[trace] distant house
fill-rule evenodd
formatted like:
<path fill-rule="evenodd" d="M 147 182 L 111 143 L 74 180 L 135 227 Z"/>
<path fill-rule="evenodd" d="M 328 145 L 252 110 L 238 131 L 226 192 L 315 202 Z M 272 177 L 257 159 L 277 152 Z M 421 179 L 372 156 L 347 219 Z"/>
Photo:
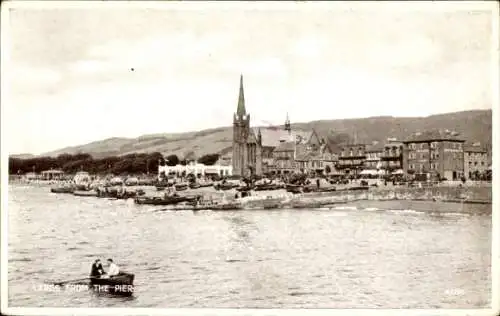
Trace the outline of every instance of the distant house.
<path fill-rule="evenodd" d="M 366 159 L 364 162 L 364 166 L 366 170 L 377 170 L 381 168 L 381 158 L 384 150 L 384 146 L 383 144 L 378 142 L 374 142 L 373 144 L 366 146 Z"/>
<path fill-rule="evenodd" d="M 341 171 L 346 175 L 359 175 L 363 169 L 366 156 L 366 144 L 341 144 L 341 150 L 337 167 Z"/>
<path fill-rule="evenodd" d="M 63 180 L 64 178 L 64 171 L 60 170 L 50 169 L 51 170 L 46 170 L 41 172 L 41 179 L 44 180 Z"/>
<path fill-rule="evenodd" d="M 459 180 L 464 174 L 464 156 L 463 145 L 465 141 L 457 133 L 446 130 L 432 130 L 420 133 L 416 133 L 407 138 L 403 143 L 403 165 L 405 173 L 410 174 L 418 174 L 427 175 L 427 177 L 434 177 L 445 178 L 449 180 Z"/>
<path fill-rule="evenodd" d="M 35 180 L 39 178 L 39 174 L 38 176 L 35 172 L 29 172 L 25 174 L 24 177 L 27 180 Z"/>
<path fill-rule="evenodd" d="M 486 149 L 479 143 L 471 144 L 464 145 L 464 174 L 467 179 L 475 180 L 485 176 L 488 169 L 488 154 Z"/>
<path fill-rule="evenodd" d="M 77 172 L 73 179 L 73 181 L 77 184 L 88 184 L 91 182 L 91 178 L 89 173 L 84 171 L 79 171 L 81 172 Z"/>
<path fill-rule="evenodd" d="M 296 155 L 296 168 L 299 173 L 311 173 L 329 175 L 333 175 L 338 174 L 336 167 L 338 160 L 338 155 L 332 152 L 331 148 L 330 148 L 323 139 L 320 146 L 313 148 L 307 144 L 302 144 L 297 146 Z"/>
<path fill-rule="evenodd" d="M 381 157 L 382 167 L 386 172 L 386 174 L 399 173 L 403 171 L 403 143 L 394 139 L 388 139 L 384 146 L 383 152 Z"/>

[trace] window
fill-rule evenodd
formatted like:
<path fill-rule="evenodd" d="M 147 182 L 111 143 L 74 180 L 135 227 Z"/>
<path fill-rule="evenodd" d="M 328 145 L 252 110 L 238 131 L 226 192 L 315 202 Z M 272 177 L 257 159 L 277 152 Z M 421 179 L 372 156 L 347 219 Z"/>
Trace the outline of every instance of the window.
<path fill-rule="evenodd" d="M 352 157 L 353 156 L 353 152 L 354 151 L 350 150 L 350 154 L 348 154 Z"/>
<path fill-rule="evenodd" d="M 484 166 L 485 165 L 484 161 L 481 161 L 481 165 Z"/>
<path fill-rule="evenodd" d="M 425 144 L 423 143 L 420 144 L 420 149 L 424 149 L 425 148 Z"/>
<path fill-rule="evenodd" d="M 409 167 L 409 169 L 415 169 L 415 168 L 414 164 L 410 164 Z"/>

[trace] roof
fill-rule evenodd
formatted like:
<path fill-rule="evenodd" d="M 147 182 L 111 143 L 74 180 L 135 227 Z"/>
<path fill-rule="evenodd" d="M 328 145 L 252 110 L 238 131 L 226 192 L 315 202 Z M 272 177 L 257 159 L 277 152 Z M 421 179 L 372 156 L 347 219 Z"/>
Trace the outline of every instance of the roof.
<path fill-rule="evenodd" d="M 342 148 L 358 147 L 362 147 L 366 148 L 367 145 L 366 144 L 358 143 L 343 143 L 338 145 L 339 146 Z"/>
<path fill-rule="evenodd" d="M 276 152 L 293 151 L 294 151 L 296 146 L 295 142 L 282 142 L 273 150 Z"/>
<path fill-rule="evenodd" d="M 468 146 L 464 146 L 464 152 L 469 152 L 482 153 L 486 153 L 487 151 L 486 149 L 480 146 L 466 145 Z"/>
<path fill-rule="evenodd" d="M 61 170 L 49 169 L 51 170 L 47 170 L 40 172 L 43 174 L 62 174 L 65 172 Z"/>
<path fill-rule="evenodd" d="M 384 145 L 383 143 L 376 143 L 378 144 L 368 145 L 367 144 L 365 151 L 368 152 L 381 152 L 383 151 L 385 146 Z"/>
<path fill-rule="evenodd" d="M 332 153 L 330 153 L 325 149 L 327 148 L 323 148 L 318 151 L 311 151 L 307 149 L 307 145 L 303 144 L 298 144 L 296 148 L 296 156 L 295 160 L 301 161 L 318 160 L 332 160 L 330 161 L 336 160 L 337 155 Z"/>
<path fill-rule="evenodd" d="M 404 143 L 413 142 L 440 141 L 445 140 L 461 142 L 465 141 L 456 134 L 454 134 L 449 131 L 445 130 L 446 131 L 440 130 L 430 130 L 419 133 L 415 133 L 411 135 L 404 141 Z"/>
<path fill-rule="evenodd" d="M 312 135 L 312 131 L 297 131 L 293 130 L 290 132 L 284 129 L 280 128 L 260 128 L 262 139 L 262 147 L 277 147 L 284 141 L 289 142 L 296 139 L 301 143 L 307 142 Z M 259 128 L 252 128 L 256 136 L 259 132 Z"/>
<path fill-rule="evenodd" d="M 395 147 L 399 147 L 403 145 L 404 144 L 400 141 L 388 141 L 390 142 L 386 142 L 384 145 L 385 148 Z"/>

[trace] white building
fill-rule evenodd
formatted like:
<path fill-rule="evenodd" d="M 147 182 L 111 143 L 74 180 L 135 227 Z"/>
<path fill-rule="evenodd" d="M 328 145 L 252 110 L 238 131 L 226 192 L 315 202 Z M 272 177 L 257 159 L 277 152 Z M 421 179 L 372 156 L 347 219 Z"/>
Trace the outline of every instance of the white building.
<path fill-rule="evenodd" d="M 193 162 L 187 165 L 180 165 L 180 164 L 173 166 L 159 166 L 158 171 L 158 178 L 163 173 L 168 176 L 176 176 L 178 177 L 183 175 L 186 176 L 189 174 L 194 174 L 195 176 L 199 176 L 212 175 L 217 174 L 221 176 L 232 176 L 232 165 L 224 165 L 218 164 L 209 166 L 202 164 Z"/>
<path fill-rule="evenodd" d="M 84 171 L 79 171 L 81 172 L 77 172 L 73 179 L 74 182 L 79 185 L 82 184 L 88 184 L 91 182 L 91 178 L 89 173 Z"/>

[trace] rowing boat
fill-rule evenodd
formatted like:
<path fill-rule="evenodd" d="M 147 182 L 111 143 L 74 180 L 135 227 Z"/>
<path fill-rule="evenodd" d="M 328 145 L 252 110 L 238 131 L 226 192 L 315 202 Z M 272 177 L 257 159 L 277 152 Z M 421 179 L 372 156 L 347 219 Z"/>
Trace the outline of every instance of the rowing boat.
<path fill-rule="evenodd" d="M 183 202 L 193 202 L 197 200 L 199 196 L 170 196 L 166 197 L 139 197 L 135 198 L 134 202 L 137 204 L 158 205 L 168 205 L 175 204 Z"/>
<path fill-rule="evenodd" d="M 97 195 L 98 195 L 96 191 L 82 191 L 78 190 L 73 192 L 73 195 L 77 196 L 88 197 L 97 197 Z"/>
<path fill-rule="evenodd" d="M 68 187 L 70 186 L 66 187 L 55 187 L 51 188 L 51 193 L 62 193 L 71 194 L 76 190 L 72 187 Z"/>

